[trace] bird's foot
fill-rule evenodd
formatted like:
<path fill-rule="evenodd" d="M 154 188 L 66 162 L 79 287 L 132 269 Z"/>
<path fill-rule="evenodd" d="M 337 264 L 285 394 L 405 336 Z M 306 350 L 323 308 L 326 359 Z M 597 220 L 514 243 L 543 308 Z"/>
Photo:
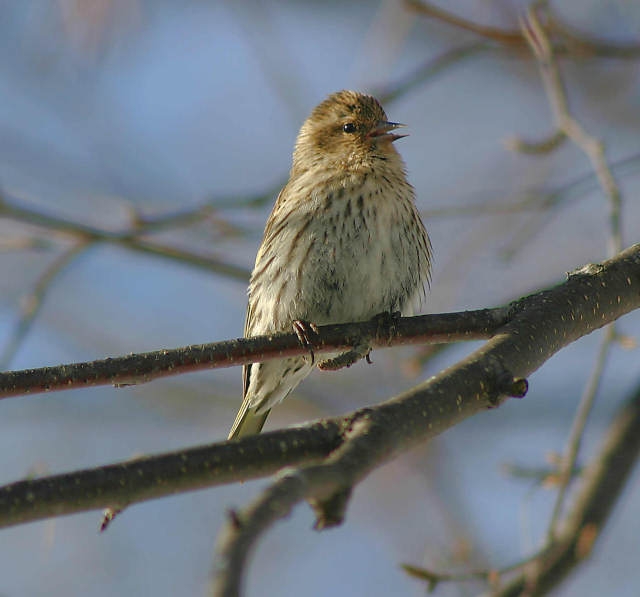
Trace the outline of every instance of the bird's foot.
<path fill-rule="evenodd" d="M 312 341 L 313 336 L 318 335 L 318 329 L 315 324 L 302 320 L 294 320 L 292 326 L 302 346 L 307 349 L 310 355 L 312 367 L 315 362 L 314 345 Z"/>
<path fill-rule="evenodd" d="M 342 368 L 349 367 L 360 359 L 365 358 L 368 364 L 373 364 L 370 357 L 371 347 L 370 342 L 363 339 L 360 343 L 354 346 L 352 350 L 341 354 L 334 358 L 322 361 L 318 364 L 318 368 L 322 370 L 337 370 Z M 397 311 L 393 312 L 385 311 L 374 316 L 371 321 L 377 325 L 376 337 L 380 335 L 384 330 L 386 337 L 391 329 L 393 331 L 397 322 L 401 317 L 401 312 Z"/>
<path fill-rule="evenodd" d="M 384 311 L 374 316 L 371 321 L 377 324 L 380 331 L 387 328 L 394 329 L 402 315 L 400 311 L 390 312 L 392 311 Z"/>

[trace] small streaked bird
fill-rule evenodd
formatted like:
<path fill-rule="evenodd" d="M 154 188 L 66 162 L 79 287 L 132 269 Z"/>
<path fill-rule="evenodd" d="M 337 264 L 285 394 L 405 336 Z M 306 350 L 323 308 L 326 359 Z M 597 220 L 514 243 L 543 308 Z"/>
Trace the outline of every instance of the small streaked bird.
<path fill-rule="evenodd" d="M 414 190 L 407 180 L 403 161 L 392 142 L 405 136 L 392 132 L 403 125 L 389 121 L 382 107 L 374 97 L 351 91 L 341 91 L 331 95 L 314 109 L 297 136 L 289 180 L 280 193 L 267 222 L 250 281 L 245 329 L 245 337 L 288 331 L 299 322 L 318 325 L 364 321 L 381 314 L 399 312 L 408 316 L 423 297 L 430 273 L 431 252 L 429 239 L 415 204 Z M 229 439 L 260 432 L 271 408 L 284 399 L 310 372 L 314 364 L 311 354 L 248 365 L 243 368 L 243 401 L 229 435 Z M 322 355 L 329 359 L 337 355 Z"/>

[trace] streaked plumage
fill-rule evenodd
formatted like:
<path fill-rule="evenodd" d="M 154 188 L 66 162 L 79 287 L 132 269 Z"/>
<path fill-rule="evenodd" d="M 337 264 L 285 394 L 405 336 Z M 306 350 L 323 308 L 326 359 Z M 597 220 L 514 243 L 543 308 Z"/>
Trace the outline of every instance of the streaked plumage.
<path fill-rule="evenodd" d="M 245 331 L 247 337 L 279 331 L 291 331 L 295 319 L 320 324 L 367 320 L 383 312 L 410 313 L 423 294 L 429 278 L 431 254 L 428 236 L 415 206 L 413 189 L 406 179 L 404 163 L 392 143 L 402 136 L 390 133 L 401 125 L 387 122 L 386 114 L 375 98 L 352 91 L 341 91 L 330 96 L 315 108 L 300 130 L 295 148 L 289 180 L 280 193 L 267 223 L 250 282 Z M 285 398 L 312 369 L 311 357 L 305 356 L 249 365 L 243 369 L 243 401 L 229 438 L 259 432 L 271 408 Z"/>

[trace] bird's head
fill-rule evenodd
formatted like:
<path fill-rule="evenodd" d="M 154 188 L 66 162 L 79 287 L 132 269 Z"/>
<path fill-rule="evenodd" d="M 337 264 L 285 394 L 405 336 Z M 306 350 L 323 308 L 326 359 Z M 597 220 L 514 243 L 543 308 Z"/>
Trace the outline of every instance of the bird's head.
<path fill-rule="evenodd" d="M 331 95 L 314 109 L 303 125 L 298 136 L 293 158 L 293 172 L 317 167 L 330 169 L 335 168 L 348 171 L 352 171 L 364 168 L 375 168 L 378 161 L 401 160 L 393 145 L 394 141 L 406 136 L 392 133 L 398 128 L 405 125 L 389 121 L 382 107 L 374 97 L 352 91 L 341 91 Z"/>

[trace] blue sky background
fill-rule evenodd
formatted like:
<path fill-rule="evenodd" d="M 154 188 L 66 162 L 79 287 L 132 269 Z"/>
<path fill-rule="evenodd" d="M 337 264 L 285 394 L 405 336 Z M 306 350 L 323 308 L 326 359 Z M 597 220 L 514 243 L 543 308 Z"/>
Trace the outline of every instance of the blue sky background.
<path fill-rule="evenodd" d="M 217 217 L 154 237 L 170 244 L 212 254 L 250 270 L 271 203 L 250 210 L 242 201 L 285 181 L 297 130 L 309 111 L 329 93 L 344 87 L 379 92 L 445 51 L 473 40 L 472 36 L 405 12 L 399 2 L 217 2 L 31 1 L 0 4 L 0 185 L 3 193 L 42 211 L 114 231 L 129 225 L 132 206 L 146 214 L 171 212 L 210 201 L 220 206 Z M 529 552 L 543 536 L 554 495 L 503 475 L 505 461 L 539 467 L 550 452 L 561 450 L 600 339 L 596 333 L 561 352 L 531 378 L 529 396 L 459 425 L 437 441 L 378 470 L 356 489 L 345 526 L 323 533 L 312 532 L 312 513 L 304 506 L 260 541 L 248 576 L 247 595 L 423 595 L 424 586 L 402 573 L 400 562 L 451 570 L 466 549 L 472 567 L 504 565 Z M 596 185 L 564 199 L 553 213 L 532 212 L 443 218 L 437 212 L 450 207 L 512 202 L 566 185 L 590 174 L 588 159 L 569 143 L 551 155 L 531 157 L 507 151 L 503 141 L 513 134 L 539 140 L 552 130 L 549 110 L 534 63 L 496 50 L 463 61 L 386 106 L 390 119 L 408 123 L 410 136 L 398 143 L 434 245 L 434 280 L 424 310 L 434 312 L 489 307 L 561 280 L 570 269 L 607 256 L 607 205 Z M 212 568 L 214 543 L 228 508 L 244 506 L 268 480 L 177 496 L 130 507 L 101 535 L 98 511 L 21 526 L 0 532 L 0 593 L 8 595 L 203 595 Z M 232 338 L 243 334 L 246 284 L 201 269 L 100 244 L 83 253 L 55 280 L 34 325 L 10 366 L 26 368 Z M 224 439 L 240 402 L 239 369 L 194 374 L 124 389 L 103 388 L 5 400 L 0 403 L 0 482 L 68 470 Z M 269 419 L 272 428 L 373 404 L 415 384 L 477 347 L 467 344 L 450 351 L 416 374 L 401 365 L 416 351 L 405 349 L 373 353 L 374 366 L 360 364 L 337 374 L 315 373 Z M 587 60 L 562 64 L 572 108 L 587 130 L 605 141 L 612 161 L 639 154 L 640 92 L 637 61 Z M 636 472 L 589 565 L 562 586 L 558 595 L 638 594 L 637 538 L 640 533 L 640 497 Z M 47 249 L 0 251 L 0 342 L 11 337 L 22 299 L 69 241 L 55 236 Z M 640 8 L 631 2 L 557 2 L 558 10 L 574 27 L 611 41 L 639 42 Z M 585 456 L 593 452 L 614 410 L 638 381 L 638 352 L 615 345 L 585 444 Z M 521 3 L 466 0 L 445 4 L 459 14 L 494 26 L 514 27 Z M 625 247 L 638 240 L 638 159 L 618 172 L 625 200 L 623 218 Z M 2 244 L 43 235 L 39 229 L 0 218 Z M 620 320 L 619 332 L 638 337 L 640 320 L 635 314 Z M 472 595 L 478 586 L 439 587 L 437 595 Z"/>

